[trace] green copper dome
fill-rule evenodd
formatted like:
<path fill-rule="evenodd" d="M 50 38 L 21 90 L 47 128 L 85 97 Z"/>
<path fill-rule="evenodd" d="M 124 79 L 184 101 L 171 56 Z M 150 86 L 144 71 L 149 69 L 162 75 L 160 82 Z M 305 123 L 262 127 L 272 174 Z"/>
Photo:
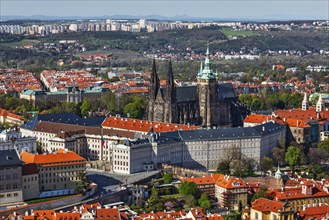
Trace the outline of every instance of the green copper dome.
<path fill-rule="evenodd" d="M 211 66 L 209 56 L 209 46 L 207 46 L 206 57 L 204 63 L 204 68 L 202 68 L 202 63 L 201 61 L 200 69 L 198 74 L 198 78 L 201 79 L 207 79 L 205 80 L 212 79 L 216 79 L 216 73 L 215 73 L 211 70 Z"/>

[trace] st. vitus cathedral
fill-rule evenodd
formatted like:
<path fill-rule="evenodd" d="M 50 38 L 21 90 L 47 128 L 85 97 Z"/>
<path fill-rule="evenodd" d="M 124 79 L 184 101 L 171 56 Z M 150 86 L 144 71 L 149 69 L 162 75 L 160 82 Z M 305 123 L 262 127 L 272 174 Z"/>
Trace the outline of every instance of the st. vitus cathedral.
<path fill-rule="evenodd" d="M 151 79 L 149 90 L 148 120 L 171 123 L 198 125 L 210 128 L 220 126 L 242 126 L 244 117 L 248 114 L 248 111 L 244 105 L 239 102 L 232 86 L 230 83 L 219 83 L 217 80 L 217 74 L 212 71 L 209 58 L 209 48 L 207 48 L 206 56 L 203 67 L 201 63 L 197 78 L 197 85 L 179 87 L 175 85 L 171 61 L 169 61 L 169 66 L 167 75 L 166 86 L 162 88 L 160 86 L 160 81 L 157 74 L 155 59 L 153 63 Z"/>

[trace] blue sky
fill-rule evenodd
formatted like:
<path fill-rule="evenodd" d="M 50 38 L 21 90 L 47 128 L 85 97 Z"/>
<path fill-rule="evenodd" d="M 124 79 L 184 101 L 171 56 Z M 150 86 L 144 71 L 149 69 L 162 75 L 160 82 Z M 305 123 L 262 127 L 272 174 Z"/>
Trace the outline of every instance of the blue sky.
<path fill-rule="evenodd" d="M 21 15 L 26 16 L 35 15 L 58 16 L 76 16 L 131 15 L 139 16 L 152 15 L 174 16 L 179 15 L 187 15 L 193 17 L 239 18 L 261 18 L 272 17 L 284 19 L 291 19 L 295 18 L 300 19 L 308 19 L 312 18 L 317 19 L 329 19 L 329 0 L 257 0 L 253 1 L 245 0 L 214 0 L 210 1 L 194 0 L 182 0 L 178 1 L 174 0 L 165 1 L 159 0 L 148 0 L 144 1 L 132 0 L 97 0 L 93 1 L 69 0 L 39 0 L 35 1 L 23 0 L 0 0 L 2 16 L 11 15 Z"/>

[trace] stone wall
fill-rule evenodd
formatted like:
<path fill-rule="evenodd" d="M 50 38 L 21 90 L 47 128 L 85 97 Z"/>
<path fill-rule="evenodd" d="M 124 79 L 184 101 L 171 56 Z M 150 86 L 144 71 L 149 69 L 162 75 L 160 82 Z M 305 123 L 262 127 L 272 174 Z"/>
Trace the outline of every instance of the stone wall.
<path fill-rule="evenodd" d="M 33 204 L 22 206 L 20 206 L 16 208 L 14 208 L 3 210 L 0 211 L 0 219 L 2 216 L 6 217 L 10 214 L 14 212 L 17 212 L 24 215 L 24 214 L 26 211 L 37 210 L 46 210 L 55 209 L 69 204 L 73 204 L 81 202 L 84 197 L 80 194 L 81 195 L 76 195 L 71 197 L 55 200 L 41 203 Z"/>
<path fill-rule="evenodd" d="M 205 171 L 199 170 L 190 169 L 177 166 L 169 165 L 167 164 L 163 164 L 162 163 L 161 168 L 164 172 L 168 172 L 173 173 L 173 174 L 175 178 L 186 177 L 190 177 L 194 176 L 195 177 L 200 176 L 209 175 L 209 173 Z"/>

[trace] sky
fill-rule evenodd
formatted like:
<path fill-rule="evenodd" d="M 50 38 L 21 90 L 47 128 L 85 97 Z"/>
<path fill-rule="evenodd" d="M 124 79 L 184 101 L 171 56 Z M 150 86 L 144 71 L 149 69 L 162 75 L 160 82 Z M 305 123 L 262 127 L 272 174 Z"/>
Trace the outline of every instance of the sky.
<path fill-rule="evenodd" d="M 178 16 L 186 15 L 191 17 L 222 18 L 280 18 L 281 20 L 288 19 L 329 19 L 329 0 L 255 0 L 251 1 L 247 0 L 212 0 L 208 1 L 198 0 L 146 0 L 142 1 L 136 0 L 96 0 L 92 1 L 88 0 L 36 0 L 32 1 L 28 0 L 0 0 L 0 8 L 1 16 L 15 15 L 28 16 L 35 15 L 58 16 L 92 16 L 131 15 L 143 17 L 147 15 Z"/>

